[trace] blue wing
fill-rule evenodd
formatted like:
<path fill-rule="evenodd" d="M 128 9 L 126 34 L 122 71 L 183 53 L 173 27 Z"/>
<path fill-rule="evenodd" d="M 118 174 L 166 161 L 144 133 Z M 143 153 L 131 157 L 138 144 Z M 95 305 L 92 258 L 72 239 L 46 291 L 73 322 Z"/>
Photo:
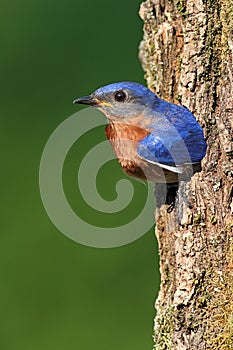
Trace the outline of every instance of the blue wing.
<path fill-rule="evenodd" d="M 181 131 L 175 135 L 169 134 L 168 130 L 160 130 L 159 134 L 152 133 L 150 134 L 139 142 L 137 151 L 139 156 L 144 159 L 150 162 L 155 163 L 169 170 L 179 172 L 177 167 L 187 164 L 199 163 L 205 155 L 206 151 L 206 143 L 203 134 L 202 130 L 203 129 L 199 128 L 192 131 Z M 175 169 L 171 167 L 176 167 Z"/>
<path fill-rule="evenodd" d="M 191 112 L 186 108 L 172 104 L 162 100 L 158 100 L 155 105 L 152 114 L 150 109 L 146 117 L 151 119 L 149 127 L 152 130 L 150 134 L 139 142 L 137 151 L 139 156 L 149 162 L 155 163 L 160 166 L 174 171 L 179 172 L 178 166 L 182 169 L 182 165 L 187 164 L 199 163 L 206 153 L 206 144 L 201 126 L 200 126 Z"/>

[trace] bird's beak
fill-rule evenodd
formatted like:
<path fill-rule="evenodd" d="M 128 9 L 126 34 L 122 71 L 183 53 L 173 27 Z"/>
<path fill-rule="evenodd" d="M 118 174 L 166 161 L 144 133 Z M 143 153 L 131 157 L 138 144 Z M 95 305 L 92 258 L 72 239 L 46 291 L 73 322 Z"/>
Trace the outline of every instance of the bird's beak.
<path fill-rule="evenodd" d="M 76 104 L 82 104 L 94 106 L 99 104 L 100 102 L 95 98 L 91 95 L 87 95 L 89 96 L 85 96 L 74 100 L 73 103 Z"/>
<path fill-rule="evenodd" d="M 112 107 L 112 104 L 104 101 L 101 101 L 91 95 L 88 95 L 74 100 L 73 103 L 76 104 L 83 104 L 93 106 L 100 106 L 98 107 L 104 106 L 108 106 Z"/>

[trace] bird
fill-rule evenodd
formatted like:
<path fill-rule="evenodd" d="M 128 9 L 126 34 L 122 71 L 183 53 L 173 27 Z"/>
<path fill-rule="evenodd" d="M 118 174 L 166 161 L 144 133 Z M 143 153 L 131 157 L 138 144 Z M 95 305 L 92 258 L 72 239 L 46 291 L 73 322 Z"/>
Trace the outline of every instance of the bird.
<path fill-rule="evenodd" d="M 72 103 L 92 106 L 98 109 L 106 116 L 107 122 L 105 133 L 112 146 L 118 160 L 124 172 L 128 175 L 142 180 L 151 181 L 155 183 L 164 183 L 173 184 L 183 181 L 189 181 L 192 175 L 196 172 L 201 171 L 201 161 L 205 155 L 207 147 L 202 128 L 187 107 L 174 104 L 161 99 L 151 90 L 141 84 L 134 82 L 116 82 L 99 88 L 89 95 L 75 99 Z"/>

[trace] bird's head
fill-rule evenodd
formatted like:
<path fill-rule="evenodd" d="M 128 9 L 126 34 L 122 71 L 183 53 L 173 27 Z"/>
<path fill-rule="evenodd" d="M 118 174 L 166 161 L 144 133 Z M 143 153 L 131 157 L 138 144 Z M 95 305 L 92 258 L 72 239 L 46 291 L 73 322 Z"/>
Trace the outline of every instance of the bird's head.
<path fill-rule="evenodd" d="M 144 86 L 140 84 L 132 82 L 118 82 L 120 83 L 115 83 L 102 87 L 95 91 L 90 95 L 79 98 L 73 101 L 74 103 L 90 105 L 95 107 L 101 110 L 106 116 L 109 120 L 116 121 L 122 121 L 122 119 L 127 120 L 132 117 L 136 117 L 143 114 L 144 111 L 149 108 L 153 108 L 155 102 L 158 97 L 151 91 Z"/>

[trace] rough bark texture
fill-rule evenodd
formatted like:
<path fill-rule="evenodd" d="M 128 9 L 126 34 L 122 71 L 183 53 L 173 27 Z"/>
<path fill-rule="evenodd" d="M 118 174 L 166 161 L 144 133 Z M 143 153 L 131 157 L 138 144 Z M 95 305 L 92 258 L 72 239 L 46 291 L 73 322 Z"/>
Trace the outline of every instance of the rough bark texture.
<path fill-rule="evenodd" d="M 148 0 L 141 5 L 140 14 L 144 22 L 144 38 L 140 46 L 140 57 L 149 87 L 166 100 L 187 106 L 194 114 L 204 129 L 208 144 L 208 152 L 202 163 L 203 171 L 194 175 L 189 183 L 181 183 L 176 198 L 175 207 L 164 205 L 156 209 L 156 218 L 157 224 L 156 233 L 159 244 L 161 281 L 160 291 L 156 304 L 157 314 L 155 320 L 155 349 L 173 349 L 177 350 L 196 349 L 233 349 L 233 197 L 233 58 L 233 0 Z M 159 201 L 159 187 L 156 193 Z"/>

